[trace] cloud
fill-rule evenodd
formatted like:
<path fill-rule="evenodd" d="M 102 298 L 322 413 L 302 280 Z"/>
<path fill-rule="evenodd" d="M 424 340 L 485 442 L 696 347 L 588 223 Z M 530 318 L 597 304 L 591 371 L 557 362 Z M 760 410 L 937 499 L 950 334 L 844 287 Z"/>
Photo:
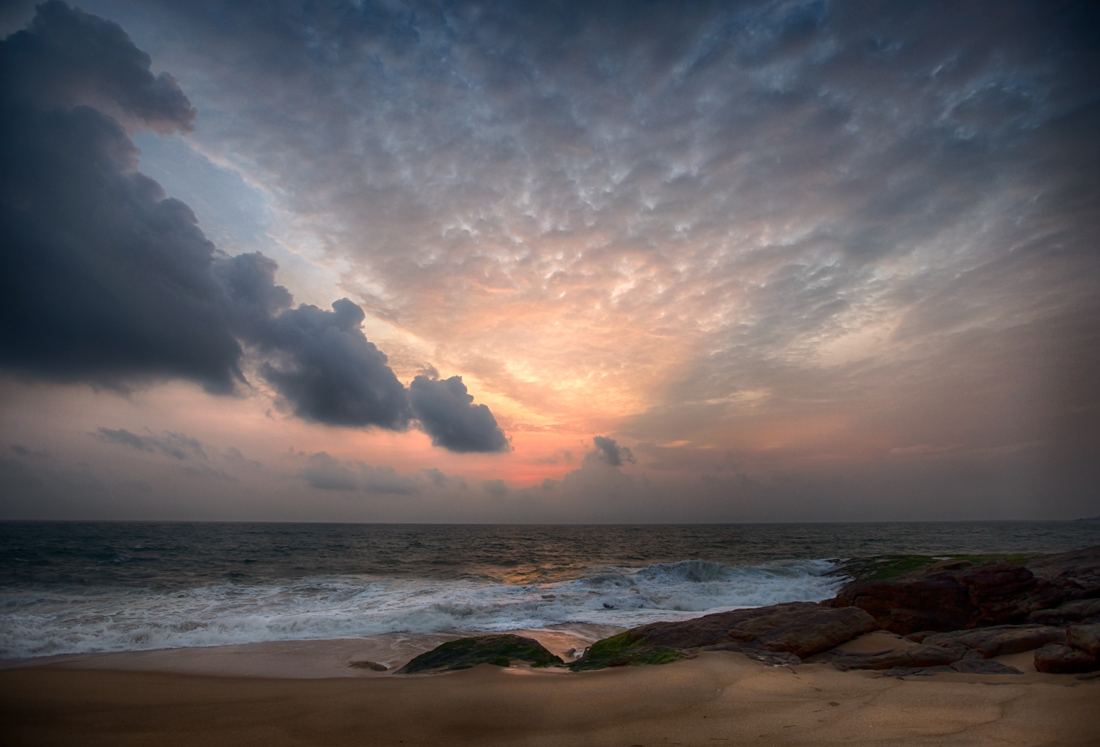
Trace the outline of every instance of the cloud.
<path fill-rule="evenodd" d="M 334 302 L 330 312 L 308 304 L 295 307 L 289 291 L 274 282 L 277 263 L 257 253 L 229 257 L 207 240 L 186 204 L 167 197 L 157 182 L 140 173 L 130 130 L 189 131 L 197 113 L 170 75 L 152 76 L 149 56 L 138 49 L 118 25 L 52 1 L 41 6 L 30 26 L 0 43 L 3 84 L 0 113 L 6 123 L 0 140 L 5 168 L 0 178 L 3 279 L 0 283 L 0 366 L 27 376 L 126 388 L 133 382 L 179 378 L 197 381 L 214 393 L 231 393 L 245 380 L 241 367 L 255 358 L 258 371 L 303 419 L 330 425 L 405 430 L 412 416 L 408 395 L 383 355 L 360 331 L 365 313 L 347 298 Z M 436 443 L 456 451 L 501 450 L 506 444 L 488 407 L 422 394 L 424 422 Z"/>
<path fill-rule="evenodd" d="M 452 485 L 466 487 L 462 478 L 450 478 L 438 470 L 427 470 L 420 474 L 402 475 L 389 466 L 372 466 L 357 460 L 351 461 L 340 460 L 323 451 L 308 456 L 308 466 L 299 471 L 299 475 L 312 487 L 322 490 L 377 494 L 408 495 L 420 493 L 430 487 L 445 488 Z"/>
<path fill-rule="evenodd" d="M 502 498 L 508 494 L 508 488 L 502 479 L 483 480 L 482 487 L 485 493 L 495 498 Z"/>
<path fill-rule="evenodd" d="M 125 429 L 112 429 L 101 427 L 92 435 L 101 441 L 126 446 L 151 453 L 158 452 L 178 460 L 187 460 L 194 459 L 207 460 L 208 456 L 199 440 L 181 433 L 167 432 L 162 436 L 144 435 L 135 434 Z"/>
<path fill-rule="evenodd" d="M 592 439 L 597 450 L 592 453 L 610 465 L 616 467 L 620 467 L 626 462 L 631 463 L 635 463 L 635 459 L 631 450 L 627 447 L 618 445 L 616 440 L 601 436 L 596 436 Z"/>
<path fill-rule="evenodd" d="M 432 438 L 432 443 L 458 453 L 510 451 L 510 445 L 489 409 L 484 405 L 474 405 L 472 396 L 468 394 L 460 375 L 443 380 L 430 378 L 426 375 L 419 375 L 409 385 L 409 402 L 421 426 Z"/>

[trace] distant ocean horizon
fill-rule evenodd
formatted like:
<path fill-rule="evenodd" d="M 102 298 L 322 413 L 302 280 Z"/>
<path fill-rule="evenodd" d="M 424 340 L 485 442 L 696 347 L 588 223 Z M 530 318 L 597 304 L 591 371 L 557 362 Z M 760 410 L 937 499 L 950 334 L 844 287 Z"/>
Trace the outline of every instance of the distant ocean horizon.
<path fill-rule="evenodd" d="M 830 598 L 847 579 L 841 571 L 845 560 L 896 554 L 928 555 L 1054 553 L 1100 544 L 1100 521 L 913 522 L 666 525 L 485 525 L 22 521 L 0 522 L 0 658 L 369 636 L 390 633 L 475 633 L 591 624 L 630 627 L 658 620 L 686 619 L 721 610 Z"/>

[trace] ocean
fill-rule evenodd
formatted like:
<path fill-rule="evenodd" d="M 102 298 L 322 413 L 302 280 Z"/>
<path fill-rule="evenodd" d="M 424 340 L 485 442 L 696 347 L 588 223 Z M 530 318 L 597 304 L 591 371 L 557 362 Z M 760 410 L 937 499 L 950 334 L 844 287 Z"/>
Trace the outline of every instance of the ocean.
<path fill-rule="evenodd" d="M 589 526 L 513 526 L 102 522 L 0 522 L 0 658 L 354 637 L 391 633 L 494 632 L 588 624 L 630 627 L 658 620 L 685 619 L 716 611 L 801 600 L 816 601 L 833 596 L 846 579 L 841 570 L 844 560 L 892 554 L 1052 553 L 1100 544 L 1100 521 L 1003 522 Z"/>

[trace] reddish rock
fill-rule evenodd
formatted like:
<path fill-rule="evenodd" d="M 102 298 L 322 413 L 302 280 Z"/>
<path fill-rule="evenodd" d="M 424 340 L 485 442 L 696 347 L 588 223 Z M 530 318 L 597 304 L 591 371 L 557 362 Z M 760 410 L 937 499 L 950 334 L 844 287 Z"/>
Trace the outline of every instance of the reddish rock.
<path fill-rule="evenodd" d="M 948 561 L 890 579 L 853 583 L 843 589 L 831 603 L 834 608 L 858 607 L 873 615 L 882 628 L 905 635 L 927 631 L 946 631 L 989 626 L 1025 623 L 1034 612 L 1063 609 L 1068 614 L 1091 614 L 1091 602 L 1072 604 L 1100 597 L 1100 550 L 1100 546 L 1084 550 L 1032 558 L 1024 565 L 1012 562 L 970 564 L 965 561 Z M 1045 615 L 1036 615 L 1032 620 L 1043 620 Z"/>
<path fill-rule="evenodd" d="M 661 646 L 684 649 L 718 645 L 747 643 L 763 633 L 768 632 L 821 609 L 820 605 L 810 602 L 793 602 L 752 609 L 744 609 L 706 615 L 702 617 L 678 622 L 656 622 L 631 630 L 636 637 L 645 641 L 645 646 Z M 732 630 L 740 630 L 741 637 L 733 640 L 727 633 Z"/>
<path fill-rule="evenodd" d="M 838 594 L 833 604 L 838 608 L 852 606 L 860 608 L 874 616 L 882 628 L 904 635 L 927 630 L 944 631 L 1015 622 L 1025 619 L 1027 612 L 1019 609 L 1016 600 L 1027 595 L 1037 583 L 1029 570 L 1019 565 L 1005 562 L 961 567 L 957 563 L 950 567 L 934 566 L 890 579 L 851 584 Z"/>
<path fill-rule="evenodd" d="M 1090 653 L 1061 644 L 1048 644 L 1036 650 L 1034 662 L 1037 671 L 1056 674 L 1077 673 L 1085 673 L 1100 670 L 1100 659 Z"/>
<path fill-rule="evenodd" d="M 878 628 L 875 619 L 865 611 L 855 608 L 832 609 L 828 608 L 819 608 L 803 614 L 781 626 L 762 634 L 750 643 L 750 647 L 775 652 L 785 652 L 804 658 L 832 648 Z M 731 639 L 735 637 L 734 632 L 741 629 L 730 630 Z"/>

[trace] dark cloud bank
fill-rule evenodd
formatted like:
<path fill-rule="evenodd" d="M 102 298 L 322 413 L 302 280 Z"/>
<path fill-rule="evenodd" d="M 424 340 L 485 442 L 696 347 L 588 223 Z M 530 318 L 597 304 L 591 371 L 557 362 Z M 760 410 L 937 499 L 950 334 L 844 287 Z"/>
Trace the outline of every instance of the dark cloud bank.
<path fill-rule="evenodd" d="M 4 163 L 0 180 L 0 366 L 24 376 L 126 389 L 129 383 L 172 378 L 199 381 L 210 393 L 230 393 L 247 383 L 241 367 L 254 353 L 260 373 L 304 420 L 349 427 L 376 426 L 401 432 L 416 420 L 437 445 L 459 452 L 507 451 L 509 446 L 488 407 L 473 404 L 459 376 L 442 381 L 419 376 L 408 392 L 389 367 L 385 356 L 359 330 L 365 313 L 347 298 L 335 302 L 330 312 L 308 304 L 295 307 L 289 291 L 275 284 L 276 263 L 259 253 L 228 257 L 206 239 L 188 205 L 166 196 L 159 183 L 137 171 L 138 153 L 130 135 L 145 128 L 165 133 L 190 131 L 197 113 L 170 74 L 152 75 L 149 59 L 117 25 L 57 2 L 41 4 L 30 26 L 0 42 L 0 157 Z M 99 434 L 106 439 L 145 438 L 112 431 Z M 139 447 L 165 449 L 146 438 Z"/>

